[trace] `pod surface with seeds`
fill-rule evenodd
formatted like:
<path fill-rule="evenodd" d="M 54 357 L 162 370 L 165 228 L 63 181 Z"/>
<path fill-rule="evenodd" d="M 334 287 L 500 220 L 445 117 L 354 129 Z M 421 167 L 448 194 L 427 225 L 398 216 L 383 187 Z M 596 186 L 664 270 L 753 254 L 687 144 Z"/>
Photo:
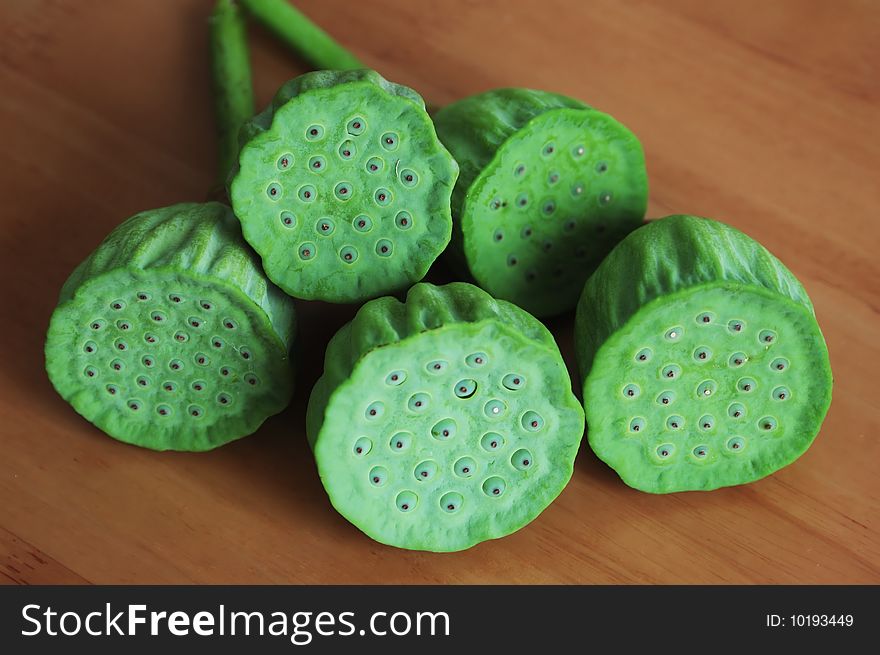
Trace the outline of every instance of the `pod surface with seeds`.
<path fill-rule="evenodd" d="M 136 214 L 115 229 L 66 281 L 50 323 L 45 348 L 47 373 L 59 394 L 87 419 L 115 439 L 157 450 L 204 451 L 252 433 L 267 417 L 281 411 L 290 400 L 293 380 L 288 353 L 295 331 L 293 301 L 267 280 L 254 253 L 242 239 L 239 227 L 229 208 L 219 203 L 183 204 Z"/>
<path fill-rule="evenodd" d="M 230 182 L 232 207 L 241 222 L 245 238 L 261 256 L 267 275 L 290 295 L 299 298 L 351 303 L 403 289 L 420 280 L 449 242 L 451 231 L 450 197 L 458 172 L 457 164 L 438 139 L 421 97 L 409 88 L 389 82 L 371 70 L 343 71 L 319 71 L 302 75 L 283 86 L 269 107 L 242 127 L 239 165 Z"/>
<path fill-rule="evenodd" d="M 454 229 L 450 253 L 460 267 L 465 266 L 477 283 L 495 297 L 510 300 L 538 316 L 557 314 L 574 308 L 586 279 L 617 242 L 641 224 L 647 205 L 647 177 L 641 144 L 627 128 L 609 116 L 563 95 L 523 89 L 500 89 L 472 96 L 441 109 L 434 118 L 439 137 L 459 162 L 461 173 L 453 194 Z"/>
<path fill-rule="evenodd" d="M 669 216 L 638 229 L 619 244 L 586 283 L 576 314 L 576 342 L 591 447 L 629 486 L 655 493 L 710 489 L 755 481 L 795 461 L 812 443 L 830 406 L 832 378 L 827 349 L 804 287 L 782 263 L 747 235 L 719 222 L 691 216 Z"/>
<path fill-rule="evenodd" d="M 583 411 L 571 390 L 569 376 L 553 337 L 539 321 L 510 303 L 496 300 L 475 286 L 458 282 L 439 287 L 422 283 L 410 289 L 405 304 L 388 297 L 369 302 L 333 337 L 327 349 L 324 373 L 311 393 L 307 418 L 308 432 L 322 481 L 333 505 L 345 517 L 376 541 L 403 548 L 434 551 L 455 551 L 514 532 L 535 518 L 563 489 L 570 477 L 584 426 Z"/>

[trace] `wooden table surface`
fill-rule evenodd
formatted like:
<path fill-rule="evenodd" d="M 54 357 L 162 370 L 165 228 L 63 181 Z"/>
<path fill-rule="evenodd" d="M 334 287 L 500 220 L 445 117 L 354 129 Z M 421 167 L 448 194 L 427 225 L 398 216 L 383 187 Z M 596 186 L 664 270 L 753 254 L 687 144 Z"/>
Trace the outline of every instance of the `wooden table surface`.
<path fill-rule="evenodd" d="M 84 421 L 55 394 L 43 370 L 42 344 L 49 316 L 64 278 L 118 222 L 139 210 L 203 198 L 213 175 L 214 153 L 206 32 L 210 0 L 5 0 L 0 8 L 0 137 L 4 158 L 0 187 L 3 355 L 0 359 L 0 580 L 18 583 L 574 583 L 855 583 L 880 582 L 880 377 L 880 185 L 880 4 L 871 0 L 742 2 L 607 0 L 460 0 L 440 2 L 301 0 L 300 7 L 391 80 L 409 84 L 438 105 L 493 86 L 524 86 L 564 92 L 614 115 L 636 132 L 645 146 L 651 185 L 650 217 L 683 211 L 713 217 L 745 230 L 785 261 L 810 292 L 829 346 L 836 381 L 832 408 L 814 446 L 794 465 L 759 483 L 707 493 L 654 496 L 630 490 L 583 445 L 572 481 L 559 499 L 530 526 L 509 537 L 453 555 L 407 552 L 375 544 L 333 511 L 321 487 L 304 436 L 304 402 L 320 370 L 324 344 L 355 309 L 305 303 L 300 304 L 302 354 L 295 402 L 253 436 L 207 454 L 156 453 L 117 443 Z M 251 42 L 258 102 L 264 105 L 279 84 L 307 68 L 255 27 Z M 571 317 L 550 324 L 571 363 Z"/>

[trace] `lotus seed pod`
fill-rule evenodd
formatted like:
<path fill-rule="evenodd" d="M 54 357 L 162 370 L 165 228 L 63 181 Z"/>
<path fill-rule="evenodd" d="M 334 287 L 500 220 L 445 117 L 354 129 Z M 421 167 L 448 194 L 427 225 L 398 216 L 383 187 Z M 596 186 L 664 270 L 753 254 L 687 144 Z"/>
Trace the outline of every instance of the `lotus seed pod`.
<path fill-rule="evenodd" d="M 712 220 L 687 216 L 669 216 L 638 229 L 619 244 L 586 283 L 576 314 L 576 341 L 591 448 L 630 486 L 653 493 L 711 489 L 755 481 L 789 464 L 805 452 L 817 434 L 831 401 L 832 378 L 826 346 L 806 291 L 790 271 L 761 245 L 733 228 Z"/>
<path fill-rule="evenodd" d="M 288 353 L 294 334 L 294 312 L 291 299 L 267 281 L 254 254 L 241 238 L 239 227 L 229 208 L 218 203 L 176 205 L 137 214 L 116 228 L 67 280 L 51 320 L 45 348 L 47 372 L 56 390 L 80 414 L 115 439 L 157 450 L 204 451 L 254 432 L 267 417 L 284 409 L 292 393 L 292 374 Z"/>
<path fill-rule="evenodd" d="M 389 297 L 370 301 L 332 338 L 326 353 L 324 373 L 311 393 L 307 417 L 308 433 L 323 484 L 336 510 L 376 541 L 403 548 L 434 551 L 457 551 L 511 533 L 533 520 L 562 490 L 571 476 L 574 459 L 583 433 L 583 411 L 571 391 L 569 376 L 552 336 L 535 318 L 508 302 L 497 301 L 475 286 L 459 282 L 440 287 L 422 283 L 410 289 L 405 304 Z"/>
<path fill-rule="evenodd" d="M 371 70 L 339 72 L 321 71 L 302 75 L 282 87 L 270 107 L 243 126 L 239 167 L 232 178 L 230 192 L 233 208 L 241 222 L 245 238 L 261 256 L 267 276 L 293 297 L 339 302 L 354 302 L 403 289 L 420 280 L 448 243 L 451 233 L 450 197 L 459 168 L 438 139 L 420 96 L 410 89 L 389 82 Z"/>
<path fill-rule="evenodd" d="M 519 89 L 500 89 L 472 96 L 441 109 L 434 118 L 438 135 L 459 163 L 461 172 L 453 194 L 454 231 L 450 253 L 460 268 L 464 265 L 477 283 L 495 297 L 510 300 L 538 316 L 558 314 L 573 308 L 588 276 L 618 241 L 641 224 L 647 206 L 647 179 L 642 148 L 635 136 L 616 120 L 573 99 L 547 92 Z"/>

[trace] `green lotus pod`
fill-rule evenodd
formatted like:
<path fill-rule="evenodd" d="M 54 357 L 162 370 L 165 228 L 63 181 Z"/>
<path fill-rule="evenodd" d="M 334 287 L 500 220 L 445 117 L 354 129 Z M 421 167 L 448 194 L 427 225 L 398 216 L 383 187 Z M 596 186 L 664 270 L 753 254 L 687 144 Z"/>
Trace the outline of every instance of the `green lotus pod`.
<path fill-rule="evenodd" d="M 240 138 L 244 144 L 229 190 L 233 208 L 241 223 L 245 238 L 261 256 L 267 275 L 293 297 L 339 302 L 354 302 L 403 289 L 420 280 L 449 242 L 451 231 L 450 196 L 459 168 L 438 139 L 420 96 L 410 89 L 389 82 L 370 70 L 340 72 L 322 71 L 305 74 L 283 85 L 269 108 L 244 125 Z"/>
<path fill-rule="evenodd" d="M 612 117 L 562 95 L 523 89 L 500 89 L 472 96 L 443 108 L 434 117 L 439 138 L 454 155 L 462 170 L 453 194 L 454 233 L 450 253 L 460 265 L 464 264 L 477 283 L 492 295 L 512 301 L 539 316 L 558 314 L 574 307 L 586 279 L 617 242 L 641 224 L 647 204 L 647 177 L 641 144 L 631 132 Z"/>
<path fill-rule="evenodd" d="M 805 289 L 784 265 L 753 239 L 722 223 L 690 216 L 669 216 L 638 229 L 619 244 L 586 283 L 577 309 L 576 341 L 591 448 L 630 486 L 653 493 L 711 489 L 750 482 L 772 473 L 796 460 L 812 443 L 830 406 L 832 379 L 826 346 Z"/>
<path fill-rule="evenodd" d="M 267 281 L 254 254 L 242 240 L 237 222 L 228 208 L 220 203 L 182 204 L 137 214 L 116 228 L 68 279 L 52 317 L 45 346 L 47 372 L 58 393 L 88 420 L 115 439 L 157 450 L 204 451 L 254 432 L 267 417 L 284 409 L 292 394 L 292 375 L 288 352 L 294 333 L 293 301 Z"/>
<path fill-rule="evenodd" d="M 458 282 L 439 287 L 423 283 L 412 287 L 404 304 L 390 297 L 370 301 L 332 338 L 326 353 L 324 373 L 313 389 L 308 406 L 307 427 L 321 479 L 335 509 L 376 541 L 403 548 L 434 551 L 457 551 L 511 533 L 533 520 L 562 490 L 571 476 L 574 459 L 583 433 L 583 411 L 571 391 L 569 375 L 552 336 L 540 322 L 510 303 L 495 300 L 475 286 Z"/>

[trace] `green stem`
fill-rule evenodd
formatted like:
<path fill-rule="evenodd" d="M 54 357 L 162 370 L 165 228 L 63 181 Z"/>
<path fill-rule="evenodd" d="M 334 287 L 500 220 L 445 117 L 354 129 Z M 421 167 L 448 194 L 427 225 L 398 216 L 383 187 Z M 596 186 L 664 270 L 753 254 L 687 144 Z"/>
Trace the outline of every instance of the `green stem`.
<path fill-rule="evenodd" d="M 210 20 L 210 41 L 215 102 L 215 115 L 218 144 L 217 188 L 224 188 L 229 174 L 237 159 L 239 151 L 238 134 L 242 124 L 254 114 L 254 98 L 244 16 L 234 0 L 218 0 Z"/>
<path fill-rule="evenodd" d="M 301 12 L 285 0 L 241 0 L 242 4 L 254 18 L 261 23 L 287 46 L 317 69 L 336 70 L 344 70 L 365 68 L 364 64 L 347 49 L 342 46 Z"/>

